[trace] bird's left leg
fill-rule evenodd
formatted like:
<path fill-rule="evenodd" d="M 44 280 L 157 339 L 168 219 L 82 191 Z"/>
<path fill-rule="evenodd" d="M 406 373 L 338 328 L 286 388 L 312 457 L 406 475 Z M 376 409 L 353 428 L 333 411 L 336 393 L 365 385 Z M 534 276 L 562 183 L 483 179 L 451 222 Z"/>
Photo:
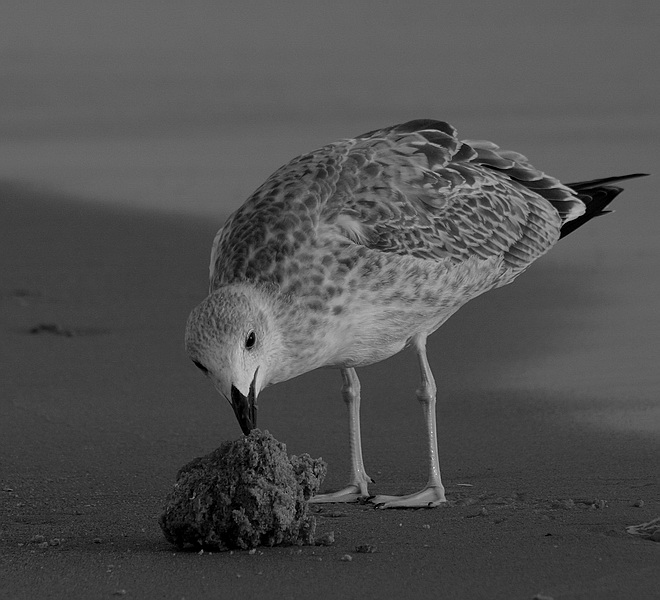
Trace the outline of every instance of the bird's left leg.
<path fill-rule="evenodd" d="M 412 337 L 412 344 L 417 354 L 420 366 L 421 376 L 421 385 L 417 392 L 417 397 L 423 408 L 427 431 L 427 443 L 429 467 L 429 478 L 425 487 L 419 492 L 405 496 L 394 496 L 378 495 L 372 498 L 371 502 L 382 508 L 430 507 L 434 507 L 446 502 L 445 492 L 441 479 L 438 452 L 436 425 L 436 384 L 428 360 L 426 352 L 426 334 L 418 334 Z"/>
<path fill-rule="evenodd" d="M 348 486 L 336 492 L 316 495 L 311 498 L 310 502 L 322 503 L 337 502 L 352 502 L 369 496 L 367 486 L 374 481 L 367 474 L 364 468 L 361 445 L 360 420 L 360 383 L 354 368 L 345 368 L 341 370 L 343 380 L 342 395 L 347 405 L 349 413 L 349 426 L 351 461 L 351 480 Z"/>

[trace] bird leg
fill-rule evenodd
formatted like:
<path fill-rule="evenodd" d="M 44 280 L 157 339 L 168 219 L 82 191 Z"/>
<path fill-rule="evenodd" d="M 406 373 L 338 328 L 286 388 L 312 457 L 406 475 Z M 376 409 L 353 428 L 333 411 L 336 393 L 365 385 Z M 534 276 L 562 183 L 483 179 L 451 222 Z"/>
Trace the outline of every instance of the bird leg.
<path fill-rule="evenodd" d="M 317 495 L 311 498 L 310 502 L 322 503 L 339 502 L 350 502 L 369 497 L 368 484 L 373 482 L 364 469 L 361 445 L 360 420 L 360 383 L 354 368 L 345 368 L 340 370 L 343 377 L 342 396 L 347 405 L 349 413 L 349 423 L 351 466 L 351 479 L 349 484 L 344 488 L 336 492 Z"/>
<path fill-rule="evenodd" d="M 426 353 L 426 334 L 418 334 L 412 337 L 412 344 L 417 354 L 420 366 L 421 376 L 421 385 L 415 393 L 423 408 L 427 430 L 427 443 L 429 467 L 429 478 L 425 488 L 418 492 L 407 496 L 394 496 L 378 495 L 372 498 L 371 502 L 382 508 L 430 507 L 434 507 L 446 502 L 445 491 L 441 481 L 438 453 L 436 426 L 436 386 Z"/>

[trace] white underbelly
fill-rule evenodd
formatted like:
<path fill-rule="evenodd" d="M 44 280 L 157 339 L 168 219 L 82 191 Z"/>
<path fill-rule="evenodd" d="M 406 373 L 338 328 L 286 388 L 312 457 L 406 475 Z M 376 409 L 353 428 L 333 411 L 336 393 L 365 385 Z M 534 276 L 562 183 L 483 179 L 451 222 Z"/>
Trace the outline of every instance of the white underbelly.
<path fill-rule="evenodd" d="M 401 351 L 413 336 L 420 333 L 428 335 L 437 329 L 455 312 L 469 300 L 502 283 L 501 261 L 491 260 L 476 260 L 449 268 L 436 264 L 435 268 L 431 265 L 422 273 L 417 267 L 407 276 L 389 279 L 386 272 L 379 273 L 380 280 L 389 281 L 387 285 L 370 284 L 369 280 L 359 287 L 359 291 L 346 300 L 344 310 L 334 319 L 328 332 L 333 350 L 326 366 L 360 367 L 381 361 Z"/>

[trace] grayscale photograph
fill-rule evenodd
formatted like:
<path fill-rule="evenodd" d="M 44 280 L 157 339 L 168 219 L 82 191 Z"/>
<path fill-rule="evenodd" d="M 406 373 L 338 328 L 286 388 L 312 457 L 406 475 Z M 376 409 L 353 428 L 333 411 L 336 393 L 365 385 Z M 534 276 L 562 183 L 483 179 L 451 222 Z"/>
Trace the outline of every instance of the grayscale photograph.
<path fill-rule="evenodd" d="M 0 599 L 247 599 L 652 600 L 660 597 L 660 196 L 660 11 L 656 1 L 460 2 L 154 0 L 6 0 L 0 17 Z"/>

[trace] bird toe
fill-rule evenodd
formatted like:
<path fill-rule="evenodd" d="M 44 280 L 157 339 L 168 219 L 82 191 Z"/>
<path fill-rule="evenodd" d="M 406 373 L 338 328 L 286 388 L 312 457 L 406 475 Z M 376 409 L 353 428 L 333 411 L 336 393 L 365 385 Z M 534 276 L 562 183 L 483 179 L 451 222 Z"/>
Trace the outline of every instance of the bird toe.
<path fill-rule="evenodd" d="M 370 498 L 369 502 L 379 509 L 392 508 L 434 508 L 442 505 L 446 505 L 446 500 L 444 490 L 441 486 L 428 486 L 419 492 L 413 494 L 402 496 L 377 495 Z"/>
<path fill-rule="evenodd" d="M 358 486 L 352 484 L 344 488 L 335 492 L 320 494 L 312 497 L 309 501 L 312 503 L 345 503 L 356 502 L 370 498 L 365 485 L 363 490 L 362 486 Z"/>

